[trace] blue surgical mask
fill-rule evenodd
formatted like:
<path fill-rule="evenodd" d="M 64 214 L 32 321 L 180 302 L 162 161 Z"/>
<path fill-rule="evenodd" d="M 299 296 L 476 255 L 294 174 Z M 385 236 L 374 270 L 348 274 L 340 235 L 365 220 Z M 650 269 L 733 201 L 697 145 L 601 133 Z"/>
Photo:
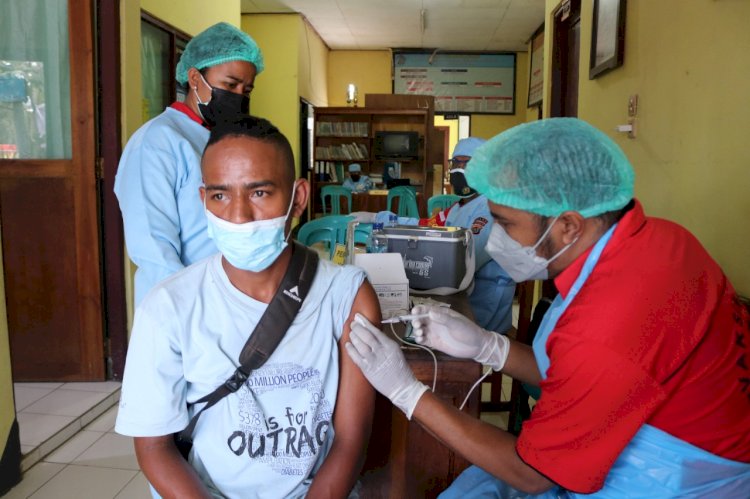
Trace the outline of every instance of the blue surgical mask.
<path fill-rule="evenodd" d="M 204 200 L 204 209 L 206 214 L 208 235 L 215 243 L 220 252 L 232 266 L 246 271 L 259 272 L 265 270 L 275 261 L 287 245 L 288 235 L 284 234 L 285 225 L 293 206 L 296 188 L 295 181 L 289 206 L 286 215 L 271 219 L 254 221 L 241 224 L 237 224 L 221 219 L 205 208 L 205 196 Z"/>
<path fill-rule="evenodd" d="M 546 259 L 537 255 L 536 250 L 549 233 L 553 225 L 559 217 L 555 217 L 546 230 L 533 246 L 523 246 L 508 235 L 506 231 L 497 223 L 493 224 L 485 250 L 510 276 L 515 282 L 522 282 L 530 280 L 544 280 L 548 278 L 548 265 L 556 259 L 578 240 L 576 239 L 564 247 L 551 258 Z"/>

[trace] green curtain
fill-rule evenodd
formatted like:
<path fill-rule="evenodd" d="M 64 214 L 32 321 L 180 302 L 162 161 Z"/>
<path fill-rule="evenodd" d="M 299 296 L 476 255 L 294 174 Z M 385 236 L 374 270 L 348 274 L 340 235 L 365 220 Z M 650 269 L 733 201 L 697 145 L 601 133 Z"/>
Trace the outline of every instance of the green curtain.
<path fill-rule="evenodd" d="M 49 159 L 71 159 L 70 69 L 68 35 L 68 6 L 65 0 L 13 0 L 3 3 L 0 19 L 0 158 Z"/>
<path fill-rule="evenodd" d="M 170 35 L 165 31 L 147 22 L 141 21 L 141 56 L 142 78 L 143 112 L 143 118 L 144 122 L 158 115 L 170 104 L 170 90 L 172 83 L 169 79 L 170 71 L 169 65 Z"/>

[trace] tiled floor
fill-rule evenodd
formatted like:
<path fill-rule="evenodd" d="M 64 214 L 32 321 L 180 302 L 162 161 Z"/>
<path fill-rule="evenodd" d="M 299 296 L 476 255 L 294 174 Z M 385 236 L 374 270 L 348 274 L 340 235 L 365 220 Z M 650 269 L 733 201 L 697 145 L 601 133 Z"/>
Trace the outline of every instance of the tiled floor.
<path fill-rule="evenodd" d="M 137 464 L 132 445 L 132 439 L 120 436 L 113 431 L 120 388 L 119 382 L 100 383 L 18 383 L 14 385 L 17 414 L 23 455 L 22 462 L 23 477 L 21 482 L 3 497 L 9 499 L 26 498 L 43 499 L 47 498 L 150 499 L 147 484 Z"/>

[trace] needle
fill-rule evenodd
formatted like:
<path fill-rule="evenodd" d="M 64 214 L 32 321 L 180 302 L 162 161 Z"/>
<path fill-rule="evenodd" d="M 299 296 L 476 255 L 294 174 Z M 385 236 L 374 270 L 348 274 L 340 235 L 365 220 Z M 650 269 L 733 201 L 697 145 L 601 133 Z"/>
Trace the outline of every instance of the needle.
<path fill-rule="evenodd" d="M 397 316 L 387 319 L 381 321 L 381 323 L 386 324 L 396 323 L 401 322 L 405 322 L 417 319 L 428 317 L 429 316 L 428 312 L 423 314 L 410 314 Z"/>

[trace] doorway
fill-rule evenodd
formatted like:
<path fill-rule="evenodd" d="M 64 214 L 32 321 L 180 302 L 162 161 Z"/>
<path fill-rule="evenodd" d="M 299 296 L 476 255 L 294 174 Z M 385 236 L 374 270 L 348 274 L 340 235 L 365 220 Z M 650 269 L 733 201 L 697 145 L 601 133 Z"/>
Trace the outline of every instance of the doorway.
<path fill-rule="evenodd" d="M 569 9 L 560 7 L 553 15 L 553 32 L 552 55 L 550 117 L 577 117 L 578 105 L 579 72 L 580 50 L 581 0 L 569 0 Z M 557 291 L 552 280 L 544 280 L 542 284 L 541 296 L 552 300 L 557 295 Z"/>
<path fill-rule="evenodd" d="M 553 29 L 551 87 L 551 98 L 550 117 L 577 117 L 578 103 L 578 85 L 580 50 L 581 0 L 569 0 L 570 10 L 559 8 L 553 15 Z"/>
<path fill-rule="evenodd" d="M 304 98 L 300 98 L 299 117 L 299 135 L 300 139 L 299 152 L 299 177 L 308 179 L 310 182 L 309 173 L 313 164 L 313 147 L 314 137 L 313 133 L 314 119 L 314 106 Z M 312 195 L 308 200 L 308 208 L 300 217 L 298 227 L 314 217 L 312 209 Z"/>
<path fill-rule="evenodd" d="M 0 18 L 0 30 L 7 41 L 0 51 L 0 139 L 5 152 L 0 158 L 0 222 L 2 230 L 2 249 L 13 381 L 102 381 L 105 377 L 104 331 L 103 324 L 98 192 L 96 171 L 95 92 L 94 80 L 92 0 L 70 0 L 63 2 L 32 1 L 10 2 Z"/>

